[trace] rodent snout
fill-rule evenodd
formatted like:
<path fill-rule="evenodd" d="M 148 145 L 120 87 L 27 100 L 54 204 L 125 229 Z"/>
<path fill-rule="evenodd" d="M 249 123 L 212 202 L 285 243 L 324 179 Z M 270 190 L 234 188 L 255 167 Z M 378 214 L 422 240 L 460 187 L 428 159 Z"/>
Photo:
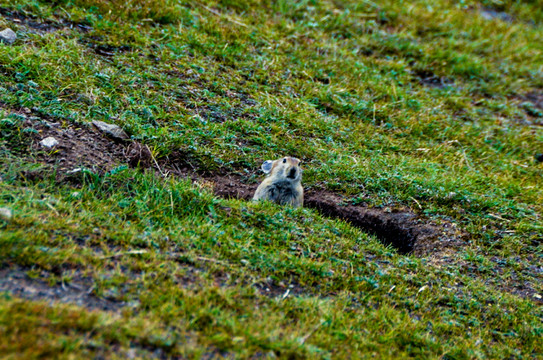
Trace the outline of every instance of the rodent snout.
<path fill-rule="evenodd" d="M 297 171 L 294 167 L 290 169 L 288 173 L 287 178 L 294 179 L 295 179 L 297 175 Z"/>

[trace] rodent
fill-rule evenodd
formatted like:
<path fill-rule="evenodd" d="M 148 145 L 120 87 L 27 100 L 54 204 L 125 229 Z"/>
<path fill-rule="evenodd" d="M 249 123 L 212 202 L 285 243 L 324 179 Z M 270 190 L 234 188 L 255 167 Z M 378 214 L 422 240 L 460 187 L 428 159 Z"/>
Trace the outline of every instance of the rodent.
<path fill-rule="evenodd" d="M 256 189 L 253 199 L 254 201 L 263 200 L 267 200 L 275 202 L 282 205 L 290 205 L 294 207 L 299 207 L 303 206 L 303 188 L 301 184 L 302 174 L 302 170 L 300 166 L 300 160 L 293 157 L 285 157 L 277 160 L 266 160 L 261 166 L 262 171 L 268 175 Z"/>

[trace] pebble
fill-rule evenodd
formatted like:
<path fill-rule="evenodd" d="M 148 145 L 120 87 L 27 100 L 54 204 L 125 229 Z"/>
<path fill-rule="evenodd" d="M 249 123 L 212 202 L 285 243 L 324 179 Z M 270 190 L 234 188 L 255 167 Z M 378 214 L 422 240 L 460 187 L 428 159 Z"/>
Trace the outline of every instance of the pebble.
<path fill-rule="evenodd" d="M 480 13 L 482 17 L 486 20 L 500 19 L 501 20 L 507 22 L 511 22 L 514 20 L 513 16 L 512 16 L 505 12 L 499 12 L 495 10 L 488 8 L 483 8 Z"/>
<path fill-rule="evenodd" d="M 2 42 L 8 44 L 13 44 L 16 40 L 17 37 L 15 32 L 9 28 L 4 29 L 6 30 L 0 31 L 0 42 Z"/>
<path fill-rule="evenodd" d="M 59 144 L 59 142 L 53 137 L 48 137 L 40 141 L 40 144 L 44 147 L 48 148 L 52 148 Z"/>
<path fill-rule="evenodd" d="M 123 129 L 116 125 L 103 122 L 101 121 L 95 120 L 91 122 L 98 128 L 98 129 L 106 134 L 111 136 L 116 139 L 122 140 L 126 140 L 130 138 L 129 137 L 128 135 Z"/>
<path fill-rule="evenodd" d="M 12 218 L 12 213 L 11 209 L 3 207 L 1 207 L 0 210 L 0 219 L 8 221 L 9 220 Z"/>

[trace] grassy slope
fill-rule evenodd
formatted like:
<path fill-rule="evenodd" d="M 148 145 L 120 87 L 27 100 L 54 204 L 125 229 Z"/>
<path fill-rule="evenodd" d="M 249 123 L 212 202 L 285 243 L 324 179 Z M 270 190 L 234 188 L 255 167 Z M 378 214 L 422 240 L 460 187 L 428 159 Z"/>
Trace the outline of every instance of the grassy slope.
<path fill-rule="evenodd" d="M 55 183 L 54 175 L 35 182 L 20 176 L 21 169 L 38 167 L 20 154 L 28 139 L 20 118 L 0 109 L 2 121 L 0 205 L 14 209 L 13 221 L 0 221 L 0 265 L 20 265 L 53 284 L 69 280 L 76 270 L 95 280 L 97 295 L 137 304 L 116 315 L 18 299 L 6 294 L 0 300 L 0 352 L 12 354 L 25 350 L 28 357 L 42 355 L 107 354 L 121 357 L 134 345 L 143 358 L 157 349 L 168 355 L 207 356 L 223 354 L 334 358 L 353 356 L 460 358 L 543 357 L 541 302 L 515 295 L 515 287 L 527 287 L 543 295 L 541 268 L 543 227 L 542 165 L 533 160 L 543 147 L 542 112 L 524 99 L 527 93 L 543 91 L 543 15 L 537 2 L 427 2 L 313 1 L 182 3 L 174 1 L 61 1 L 55 6 L 33 1 L 0 1 L 0 6 L 54 21 L 72 21 L 90 26 L 88 33 L 71 28 L 37 34 L 19 29 L 19 39 L 14 46 L 0 46 L 0 94 L 4 109 L 34 108 L 35 112 L 67 124 L 103 120 L 123 126 L 133 137 L 152 147 L 158 158 L 180 148 L 205 169 L 236 172 L 257 168 L 262 160 L 288 154 L 303 158 L 307 188 L 326 188 L 373 206 L 408 206 L 434 219 L 448 219 L 471 234 L 470 244 L 447 254 L 422 258 L 399 255 L 371 237 L 339 221 L 328 220 L 311 211 L 213 198 L 207 190 L 186 182 L 122 168 L 104 175 L 89 174 L 81 188 Z M 292 284 L 302 295 L 279 299 L 259 295 L 252 285 L 271 281 L 280 286 Z M 485 19 L 480 15 L 483 4 L 515 16 L 513 23 Z M 442 87 L 422 85 L 419 77 L 444 78 Z M 146 253 L 107 258 L 103 256 L 143 248 Z M 101 47 L 115 56 L 100 56 L 91 47 Z M 16 25 L 0 18 L 0 28 Z"/>

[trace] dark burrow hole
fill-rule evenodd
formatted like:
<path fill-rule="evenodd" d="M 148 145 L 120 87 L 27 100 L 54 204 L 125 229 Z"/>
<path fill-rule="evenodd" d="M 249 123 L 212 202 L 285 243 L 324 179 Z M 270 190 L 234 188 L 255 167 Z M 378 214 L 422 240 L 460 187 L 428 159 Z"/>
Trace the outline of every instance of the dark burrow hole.
<path fill-rule="evenodd" d="M 342 199 L 335 195 L 320 191 L 311 193 L 306 196 L 305 207 L 316 209 L 324 215 L 333 218 L 342 219 L 363 230 L 374 235 L 382 242 L 386 245 L 390 245 L 396 249 L 400 254 L 407 254 L 412 252 L 417 241 L 417 230 L 409 226 L 410 221 L 414 219 L 416 215 L 405 212 L 385 212 L 381 209 L 370 209 L 358 206 L 345 204 L 341 205 Z"/>

